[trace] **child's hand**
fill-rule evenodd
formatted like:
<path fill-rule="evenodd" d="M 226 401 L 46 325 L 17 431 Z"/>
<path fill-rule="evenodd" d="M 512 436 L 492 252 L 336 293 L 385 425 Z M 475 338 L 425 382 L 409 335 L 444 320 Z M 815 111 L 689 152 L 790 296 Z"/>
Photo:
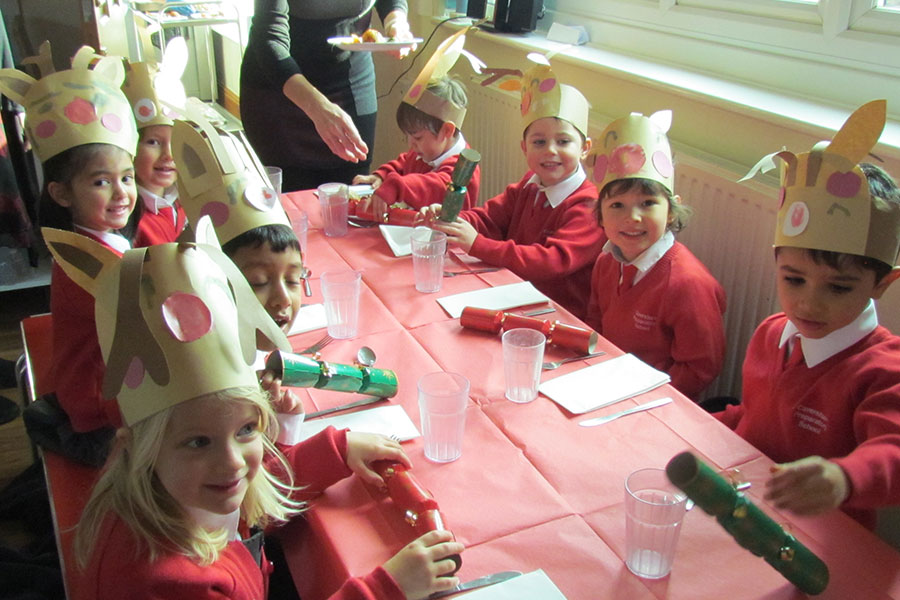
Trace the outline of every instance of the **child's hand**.
<path fill-rule="evenodd" d="M 385 436 L 378 434 L 354 432 L 347 432 L 347 466 L 364 481 L 380 489 L 384 489 L 385 485 L 381 477 L 368 466 L 370 462 L 384 459 L 398 461 L 411 468 L 412 463 L 401 447 L 400 443 Z"/>
<path fill-rule="evenodd" d="M 388 211 L 387 203 L 375 192 L 370 197 L 362 198 L 357 202 L 356 213 L 358 216 L 367 214 L 371 215 L 373 220 L 377 222 L 381 222 Z"/>
<path fill-rule="evenodd" d="M 468 222 L 462 219 L 458 218 L 449 224 L 438 220 L 434 221 L 431 225 L 434 229 L 442 231 L 448 235 L 448 242 L 454 243 L 467 253 L 469 252 L 478 234 L 474 227 Z"/>
<path fill-rule="evenodd" d="M 417 224 L 429 225 L 437 219 L 441 213 L 441 209 L 442 205 L 440 203 L 436 203 L 421 208 L 418 213 L 416 221 Z"/>
<path fill-rule="evenodd" d="M 373 189 L 377 189 L 381 185 L 382 181 L 380 176 L 373 174 L 368 175 L 357 175 L 353 178 L 352 183 L 354 185 L 371 185 Z"/>
<path fill-rule="evenodd" d="M 430 531 L 409 544 L 383 565 L 384 569 L 392 576 L 409 600 L 416 600 L 424 598 L 435 592 L 448 590 L 460 583 L 456 576 L 446 576 L 455 569 L 456 564 L 447 557 L 460 553 L 465 549 L 462 544 L 452 540 L 452 534 L 447 531 Z"/>
<path fill-rule="evenodd" d="M 296 394 L 289 389 L 281 387 L 281 379 L 277 378 L 272 371 L 267 370 L 262 373 L 260 380 L 260 387 L 270 394 L 271 402 L 272 406 L 276 413 L 291 414 L 300 414 L 304 412 L 304 408 L 300 399 Z"/>
<path fill-rule="evenodd" d="M 846 475 L 837 464 L 817 456 L 812 456 L 794 462 L 772 466 L 773 475 L 766 484 L 765 499 L 773 503 L 776 508 L 789 510 L 801 515 L 816 515 L 838 507 L 844 502 L 849 494 L 850 488 Z"/>

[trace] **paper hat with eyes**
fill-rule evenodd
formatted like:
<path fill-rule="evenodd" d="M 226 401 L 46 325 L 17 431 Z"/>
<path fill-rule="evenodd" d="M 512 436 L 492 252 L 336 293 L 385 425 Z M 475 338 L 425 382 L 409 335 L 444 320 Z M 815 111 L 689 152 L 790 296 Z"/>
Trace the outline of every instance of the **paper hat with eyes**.
<path fill-rule="evenodd" d="M 120 88 L 124 78 L 123 58 L 117 57 L 101 57 L 88 46 L 81 47 L 72 60 L 72 69 L 57 72 L 54 70 L 49 41 L 40 46 L 39 55 L 22 61 L 37 66 L 42 77 L 37 80 L 17 69 L 0 69 L 0 91 L 14 101 L 24 106 L 26 113 L 25 129 L 39 159 L 44 161 L 70 148 L 89 143 L 106 143 L 120 147 L 133 156 L 137 146 L 137 133 L 129 102 Z"/>
<path fill-rule="evenodd" d="M 742 181 L 774 167 L 776 156 L 783 162 L 780 193 L 774 245 L 822 250 L 865 256 L 894 266 L 900 246 L 900 207 L 871 198 L 866 177 L 859 165 L 878 141 L 886 121 L 886 100 L 875 100 L 860 107 L 850 116 L 831 141 L 818 142 L 811 151 L 795 155 L 785 150 L 771 154 L 760 160 Z"/>
<path fill-rule="evenodd" d="M 637 112 L 614 121 L 605 129 L 594 143 L 592 150 L 587 160 L 590 175 L 598 190 L 602 192 L 603 188 L 612 181 L 629 178 L 641 178 L 655 181 L 665 186 L 670 192 L 674 192 L 674 172 L 671 149 L 666 135 L 671 125 L 672 113 L 669 109 L 654 113 L 649 118 Z"/>
<path fill-rule="evenodd" d="M 540 54 L 530 53 L 527 58 L 538 63 L 523 74 L 521 80 L 521 110 L 523 131 L 535 121 L 547 117 L 555 117 L 568 121 L 586 137 L 588 137 L 589 104 L 586 98 L 574 87 L 560 83 L 550 66 L 547 58 Z"/>
<path fill-rule="evenodd" d="M 241 234 L 263 225 L 283 224 L 290 227 L 290 222 L 282 206 L 278 195 L 272 186 L 259 159 L 242 133 L 230 133 L 215 127 L 195 111 L 186 108 L 183 119 L 176 120 L 172 134 L 172 152 L 179 174 L 177 184 L 180 200 L 190 223 L 197 223 L 202 216 L 210 217 L 219 240 L 224 244 Z"/>
<path fill-rule="evenodd" d="M 178 37 L 173 39 L 167 44 L 162 63 L 158 64 L 145 62 L 127 64 L 125 82 L 122 88 L 132 107 L 133 114 L 139 130 L 154 125 L 173 125 L 174 117 L 172 111 L 163 102 L 163 98 L 169 104 L 180 106 L 185 105 L 185 91 L 181 79 L 188 59 L 187 48 L 183 38 Z"/>
<path fill-rule="evenodd" d="M 44 239 L 58 263 L 69 276 L 95 298 L 95 316 L 99 342 L 106 367 L 102 390 L 105 399 L 116 398 L 125 423 L 132 425 L 153 414 L 184 401 L 229 388 L 259 385 L 253 366 L 256 354 L 256 333 L 257 329 L 280 349 L 290 350 L 288 339 L 264 310 L 238 268 L 214 244 L 172 243 L 130 250 L 121 256 L 89 238 L 66 231 L 43 228 Z"/>
<path fill-rule="evenodd" d="M 466 113 L 466 107 L 458 105 L 451 100 L 439 97 L 427 89 L 428 85 L 444 78 L 455 64 L 461 55 L 467 58 L 475 71 L 479 73 L 484 65 L 479 59 L 464 49 L 465 33 L 471 28 L 467 27 L 446 38 L 437 48 L 420 72 L 407 92 L 402 101 L 415 107 L 426 114 L 446 122 L 452 122 L 458 129 L 462 126 Z"/>

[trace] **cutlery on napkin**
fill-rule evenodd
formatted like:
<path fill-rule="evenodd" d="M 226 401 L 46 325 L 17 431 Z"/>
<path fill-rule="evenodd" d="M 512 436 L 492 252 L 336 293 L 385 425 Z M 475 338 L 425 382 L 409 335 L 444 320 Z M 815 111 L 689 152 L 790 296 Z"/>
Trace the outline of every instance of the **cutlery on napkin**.
<path fill-rule="evenodd" d="M 659 399 L 641 404 L 637 406 L 608 415 L 581 421 L 579 425 L 587 427 L 604 424 L 624 416 L 651 409 L 668 404 L 672 402 L 672 398 L 668 397 L 664 397 Z"/>
<path fill-rule="evenodd" d="M 461 592 L 501 583 L 508 580 L 522 575 L 521 571 L 504 571 L 477 578 L 468 582 L 462 583 L 449 590 L 434 593 L 428 596 L 428 600 L 434 600 L 456 594 Z"/>

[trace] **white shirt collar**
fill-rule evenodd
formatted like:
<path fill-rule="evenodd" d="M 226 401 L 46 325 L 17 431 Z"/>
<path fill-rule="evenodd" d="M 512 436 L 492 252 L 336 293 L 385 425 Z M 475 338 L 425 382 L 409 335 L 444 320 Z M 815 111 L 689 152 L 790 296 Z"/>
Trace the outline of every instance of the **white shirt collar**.
<path fill-rule="evenodd" d="M 565 179 L 551 186 L 543 186 L 537 174 L 533 174 L 525 184 L 536 184 L 539 189 L 545 193 L 551 207 L 555 208 L 559 205 L 582 185 L 586 178 L 586 174 L 580 163 L 576 170 L 569 176 Z"/>
<path fill-rule="evenodd" d="M 813 367 L 849 347 L 862 339 L 877 328 L 878 324 L 877 314 L 874 300 L 870 300 L 868 305 L 853 322 L 819 339 L 812 339 L 802 336 L 796 326 L 789 319 L 784 328 L 779 344 L 779 349 L 795 337 L 799 337 L 805 361 L 808 367 Z"/>
<path fill-rule="evenodd" d="M 238 531 L 238 527 L 240 520 L 240 508 L 227 515 L 222 515 L 194 507 L 185 506 L 184 509 L 188 516 L 198 525 L 204 529 L 211 532 L 223 529 L 227 532 L 228 541 L 232 541 L 241 539 Z"/>
<path fill-rule="evenodd" d="M 434 169 L 439 168 L 441 164 L 449 158 L 458 154 L 466 148 L 466 142 L 462 134 L 462 132 L 457 130 L 458 132 L 458 136 L 456 141 L 447 151 L 431 161 L 424 161 Z"/>
<path fill-rule="evenodd" d="M 663 236 L 630 263 L 624 259 L 620 249 L 610 241 L 606 242 L 602 250 L 603 253 L 610 254 L 619 262 L 623 264 L 630 264 L 638 268 L 632 283 L 637 283 L 640 279 L 644 277 L 648 271 L 652 269 L 659 260 L 671 249 L 675 242 L 675 235 L 670 231 L 666 231 Z"/>
<path fill-rule="evenodd" d="M 113 232 L 103 232 L 77 225 L 76 228 L 87 232 L 100 239 L 109 246 L 123 254 L 127 251 L 131 249 L 131 244 L 129 240 L 120 234 Z"/>
<path fill-rule="evenodd" d="M 165 190 L 163 196 L 157 195 L 141 186 L 138 186 L 139 194 L 142 200 L 144 208 L 154 214 L 157 214 L 161 208 L 165 208 L 172 207 L 177 199 L 177 190 L 176 186 L 171 186 Z"/>

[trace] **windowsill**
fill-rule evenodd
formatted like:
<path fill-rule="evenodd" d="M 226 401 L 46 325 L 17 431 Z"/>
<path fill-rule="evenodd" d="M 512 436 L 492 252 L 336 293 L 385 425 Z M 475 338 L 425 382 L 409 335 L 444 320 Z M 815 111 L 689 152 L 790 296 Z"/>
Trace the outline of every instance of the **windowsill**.
<path fill-rule="evenodd" d="M 506 34 L 480 30 L 470 34 L 471 47 L 502 46 L 494 49 L 503 62 L 494 64 L 486 57 L 481 57 L 491 66 L 522 67 L 529 51 L 547 52 L 565 50 L 552 58 L 562 80 L 579 88 L 589 98 L 594 113 L 605 117 L 605 123 L 635 109 L 647 113 L 669 107 L 676 111 L 671 136 L 674 144 L 695 149 L 694 154 L 711 154 L 721 157 L 720 165 L 736 173 L 747 170 L 760 157 L 785 145 L 795 152 L 807 151 L 817 141 L 830 138 L 856 107 L 835 107 L 790 95 L 626 55 L 591 45 L 573 47 L 547 40 L 544 33 Z M 877 147 L 872 151 L 886 162 L 885 167 L 896 175 L 900 170 L 900 121 L 888 120 Z M 568 76 L 567 67 L 574 68 L 575 80 Z M 507 47 L 519 51 L 510 59 Z M 432 27 L 441 19 L 429 20 Z M 613 91 L 605 95 L 603 89 Z"/>

